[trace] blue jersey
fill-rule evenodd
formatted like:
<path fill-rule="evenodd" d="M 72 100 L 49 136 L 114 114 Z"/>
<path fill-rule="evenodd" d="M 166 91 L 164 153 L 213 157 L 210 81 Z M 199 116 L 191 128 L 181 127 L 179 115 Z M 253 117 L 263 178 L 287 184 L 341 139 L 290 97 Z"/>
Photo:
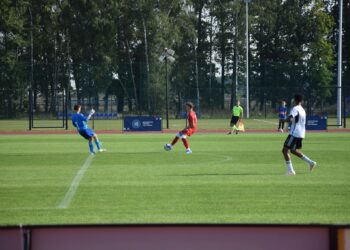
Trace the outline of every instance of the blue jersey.
<path fill-rule="evenodd" d="M 87 123 L 88 119 L 88 118 L 84 116 L 84 115 L 80 113 L 77 113 L 72 115 L 72 120 L 73 126 L 77 128 L 78 131 L 80 131 L 88 129 Z"/>
<path fill-rule="evenodd" d="M 279 109 L 279 119 L 286 119 L 287 117 L 287 107 L 283 106 L 280 106 Z"/>

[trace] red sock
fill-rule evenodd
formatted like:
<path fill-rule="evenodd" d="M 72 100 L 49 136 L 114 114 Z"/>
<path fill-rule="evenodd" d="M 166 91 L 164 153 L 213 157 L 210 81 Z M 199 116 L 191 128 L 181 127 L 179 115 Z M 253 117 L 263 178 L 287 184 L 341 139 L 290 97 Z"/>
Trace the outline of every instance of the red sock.
<path fill-rule="evenodd" d="M 176 136 L 173 140 L 171 144 L 172 146 L 176 144 L 179 139 L 180 138 Z"/>
<path fill-rule="evenodd" d="M 186 149 L 190 148 L 189 147 L 189 144 L 186 138 L 182 138 L 183 143 Z"/>

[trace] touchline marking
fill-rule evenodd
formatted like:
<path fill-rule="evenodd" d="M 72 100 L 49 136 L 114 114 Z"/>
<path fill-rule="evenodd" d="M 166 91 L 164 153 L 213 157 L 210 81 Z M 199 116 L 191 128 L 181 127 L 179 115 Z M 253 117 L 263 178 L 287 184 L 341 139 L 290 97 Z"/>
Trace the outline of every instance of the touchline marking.
<path fill-rule="evenodd" d="M 90 166 L 94 155 L 91 154 L 86 160 L 82 167 L 80 168 L 72 182 L 69 189 L 65 195 L 65 196 L 58 206 L 58 208 L 64 209 L 69 207 L 70 203 L 74 196 L 76 192 L 80 182 L 84 175 L 86 171 Z"/>
<path fill-rule="evenodd" d="M 271 124 L 277 125 L 279 124 L 274 122 L 268 121 L 267 121 L 260 119 L 254 119 L 252 120 L 259 121 Z"/>

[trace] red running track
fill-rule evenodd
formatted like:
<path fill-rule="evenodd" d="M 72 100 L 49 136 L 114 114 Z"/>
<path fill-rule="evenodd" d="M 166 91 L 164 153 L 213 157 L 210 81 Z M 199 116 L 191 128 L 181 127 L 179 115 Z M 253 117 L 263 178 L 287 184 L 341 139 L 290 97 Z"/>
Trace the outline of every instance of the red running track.
<path fill-rule="evenodd" d="M 33 131 L 0 131 L 0 135 L 55 135 L 70 134 L 74 134 L 77 132 L 75 131 L 68 130 L 70 131 L 63 130 L 55 130 L 35 131 L 31 130 Z M 145 133 L 175 133 L 179 131 L 177 130 L 166 130 L 159 132 L 124 132 L 121 130 L 96 130 L 95 132 L 98 134 L 117 134 L 128 133 L 132 134 Z M 340 133 L 349 133 L 350 129 L 333 129 L 329 130 L 317 130 L 307 131 L 310 132 L 317 132 Z M 247 130 L 244 132 L 240 132 L 243 133 L 279 133 L 278 131 L 274 130 Z M 226 133 L 229 131 L 227 130 L 222 130 L 216 129 L 218 130 L 198 130 L 197 133 Z"/>

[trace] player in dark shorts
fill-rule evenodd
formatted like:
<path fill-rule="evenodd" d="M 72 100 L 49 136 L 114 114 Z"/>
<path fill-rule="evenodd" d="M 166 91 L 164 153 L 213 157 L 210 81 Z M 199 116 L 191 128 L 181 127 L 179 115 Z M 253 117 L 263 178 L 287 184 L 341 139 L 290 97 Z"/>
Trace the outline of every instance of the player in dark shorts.
<path fill-rule="evenodd" d="M 295 105 L 290 112 L 289 117 L 284 121 L 291 122 L 291 128 L 288 136 L 284 143 L 283 147 L 282 152 L 284 156 L 288 170 L 287 175 L 294 175 L 296 174 L 293 167 L 289 151 L 306 162 L 307 162 L 309 166 L 311 172 L 316 166 L 316 162 L 312 160 L 305 155 L 301 151 L 303 138 L 305 137 L 305 133 L 306 113 L 302 106 L 302 102 L 303 100 L 302 96 L 297 94 L 294 98 Z"/>

